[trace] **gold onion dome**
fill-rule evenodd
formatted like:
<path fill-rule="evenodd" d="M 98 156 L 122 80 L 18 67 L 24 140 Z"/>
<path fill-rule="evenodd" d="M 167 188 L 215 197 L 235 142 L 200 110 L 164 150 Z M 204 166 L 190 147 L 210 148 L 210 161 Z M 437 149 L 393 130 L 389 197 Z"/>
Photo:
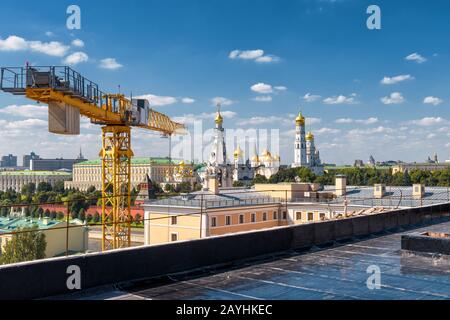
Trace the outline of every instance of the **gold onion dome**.
<path fill-rule="evenodd" d="M 259 158 L 258 155 L 254 155 L 251 159 L 252 162 L 259 162 Z"/>
<path fill-rule="evenodd" d="M 236 150 L 234 152 L 234 157 L 237 158 L 241 157 L 243 155 L 243 151 L 241 149 L 239 145 Z"/>
<path fill-rule="evenodd" d="M 221 112 L 218 112 L 216 117 L 215 119 L 215 123 L 218 124 L 222 124 L 223 122 L 223 118 L 220 113 Z"/>
<path fill-rule="evenodd" d="M 305 118 L 300 111 L 299 113 L 295 120 L 296 124 L 297 125 L 301 125 L 301 126 L 305 125 Z"/>
<path fill-rule="evenodd" d="M 308 132 L 306 136 L 306 140 L 309 141 L 315 140 L 314 139 L 314 134 L 313 136 L 312 132 Z"/>
<path fill-rule="evenodd" d="M 185 166 L 185 162 L 183 161 L 182 160 L 179 164 L 179 166 Z"/>

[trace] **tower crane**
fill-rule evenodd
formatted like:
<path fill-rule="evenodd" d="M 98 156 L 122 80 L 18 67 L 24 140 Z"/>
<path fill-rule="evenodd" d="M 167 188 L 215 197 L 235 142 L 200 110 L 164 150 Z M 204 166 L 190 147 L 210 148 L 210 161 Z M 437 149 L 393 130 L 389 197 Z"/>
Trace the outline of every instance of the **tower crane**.
<path fill-rule="evenodd" d="M 133 153 L 131 146 L 131 128 L 135 127 L 158 132 L 165 136 L 185 133 L 185 125 L 172 121 L 169 117 L 150 108 L 148 100 L 139 99 L 128 99 L 122 94 L 109 94 L 102 92 L 97 84 L 87 79 L 68 66 L 46 66 L 40 67 L 27 65 L 26 67 L 0 67 L 0 90 L 15 95 L 20 95 L 37 102 L 48 105 L 48 118 L 49 132 L 68 135 L 78 135 L 80 131 L 80 116 L 88 117 L 92 123 L 102 126 L 102 147 L 99 154 L 102 165 L 102 250 L 107 250 L 127 247 L 131 246 L 131 160 Z"/>

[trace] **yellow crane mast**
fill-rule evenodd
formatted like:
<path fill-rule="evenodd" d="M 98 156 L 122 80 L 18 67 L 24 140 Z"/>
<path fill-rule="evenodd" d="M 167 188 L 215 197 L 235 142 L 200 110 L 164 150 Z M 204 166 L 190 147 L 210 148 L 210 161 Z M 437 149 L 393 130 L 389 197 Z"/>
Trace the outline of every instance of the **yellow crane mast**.
<path fill-rule="evenodd" d="M 22 95 L 32 100 L 48 105 L 49 131 L 53 133 L 75 135 L 80 133 L 80 116 L 88 117 L 94 124 L 102 125 L 102 147 L 99 154 L 102 161 L 102 250 L 106 250 L 127 247 L 131 246 L 131 159 L 133 155 L 131 144 L 131 128 L 136 127 L 159 132 L 165 136 L 184 133 L 184 125 L 172 121 L 169 117 L 150 108 L 148 101 L 140 99 L 128 99 L 122 94 L 107 94 L 99 90 L 97 84 L 85 78 L 68 66 L 50 66 L 40 67 L 27 65 L 26 67 L 0 67 L 0 90 L 17 95 Z"/>

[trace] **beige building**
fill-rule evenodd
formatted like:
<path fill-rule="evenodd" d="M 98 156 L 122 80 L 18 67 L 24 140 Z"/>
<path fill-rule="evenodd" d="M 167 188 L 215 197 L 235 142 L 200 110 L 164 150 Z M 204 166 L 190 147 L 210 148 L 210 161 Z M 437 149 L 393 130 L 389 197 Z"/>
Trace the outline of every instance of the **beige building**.
<path fill-rule="evenodd" d="M 181 161 L 173 160 L 171 164 L 168 158 L 134 158 L 131 162 L 131 179 L 132 187 L 136 187 L 142 183 L 147 183 L 147 174 L 154 183 L 164 183 L 168 171 L 174 171 L 173 167 L 178 165 Z M 85 192 L 90 186 L 94 186 L 97 190 L 101 190 L 101 160 L 92 160 L 73 165 L 73 177 L 72 181 L 68 181 L 64 184 L 66 189 L 78 189 Z M 191 170 L 193 165 L 185 163 L 184 167 Z"/>
<path fill-rule="evenodd" d="M 61 255 L 66 253 L 66 244 L 67 232 L 68 234 L 68 249 L 70 253 L 86 252 L 88 249 L 88 229 L 85 224 L 78 220 L 74 220 L 70 222 L 69 228 L 67 228 L 67 221 L 61 221 L 53 220 L 46 218 L 41 219 L 23 218 L 12 218 L 0 218 L 0 253 L 3 252 L 5 244 L 11 240 L 15 231 L 26 228 L 37 227 L 39 231 L 45 235 L 46 244 L 45 257 L 49 258 Z"/>
<path fill-rule="evenodd" d="M 203 191 L 156 201 L 148 202 L 144 205 L 145 215 L 145 226 L 144 230 L 145 244 L 159 244 L 168 242 L 197 239 L 207 237 L 239 232 L 269 228 L 287 224 L 287 214 L 279 199 L 274 198 L 261 194 L 249 193 L 247 189 L 224 189 L 216 194 L 207 191 Z"/>
<path fill-rule="evenodd" d="M 16 191 L 20 191 L 25 184 L 33 183 L 37 186 L 39 183 L 44 182 L 50 183 L 53 186 L 56 182 L 61 181 L 65 181 L 70 180 L 72 176 L 71 173 L 64 171 L 30 171 L 27 170 L 23 171 L 0 171 L 0 190 L 5 191 L 9 189 L 12 189 Z"/>
<path fill-rule="evenodd" d="M 145 220 L 144 230 L 145 244 L 150 245 L 176 241 L 184 241 L 225 234 L 322 221 L 384 212 L 399 208 L 407 208 L 425 205 L 449 202 L 450 194 L 447 188 L 416 185 L 412 187 L 388 187 L 381 185 L 370 187 L 347 186 L 346 177 L 341 175 L 336 177 L 335 185 L 323 186 L 307 183 L 257 184 L 253 189 L 237 188 L 219 189 L 217 180 L 212 176 L 208 177 L 208 188 L 200 192 L 173 197 L 166 199 L 148 201 L 144 204 Z"/>

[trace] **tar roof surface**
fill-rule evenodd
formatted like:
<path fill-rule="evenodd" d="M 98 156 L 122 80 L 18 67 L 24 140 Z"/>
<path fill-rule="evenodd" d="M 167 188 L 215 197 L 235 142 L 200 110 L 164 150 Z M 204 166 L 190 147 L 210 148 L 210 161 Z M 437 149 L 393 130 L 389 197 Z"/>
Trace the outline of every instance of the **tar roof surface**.
<path fill-rule="evenodd" d="M 450 228 L 450 222 L 443 223 L 412 230 L 372 237 L 349 243 L 338 243 L 326 249 L 314 248 L 307 252 L 301 253 L 289 252 L 267 261 L 248 263 L 232 269 L 211 271 L 197 276 L 174 276 L 166 278 L 165 282 L 152 281 L 135 283 L 131 285 L 98 289 L 73 296 L 61 297 L 72 299 L 187 299 L 191 300 L 208 299 L 240 299 L 244 300 L 263 299 L 293 299 L 297 300 L 324 299 L 387 299 L 391 300 L 418 299 L 450 299 L 450 257 L 426 255 L 416 255 L 400 250 L 401 235 L 405 233 L 429 231 L 448 232 Z M 366 284 L 368 278 L 367 267 L 377 265 L 381 272 L 381 290 L 369 290 Z"/>

